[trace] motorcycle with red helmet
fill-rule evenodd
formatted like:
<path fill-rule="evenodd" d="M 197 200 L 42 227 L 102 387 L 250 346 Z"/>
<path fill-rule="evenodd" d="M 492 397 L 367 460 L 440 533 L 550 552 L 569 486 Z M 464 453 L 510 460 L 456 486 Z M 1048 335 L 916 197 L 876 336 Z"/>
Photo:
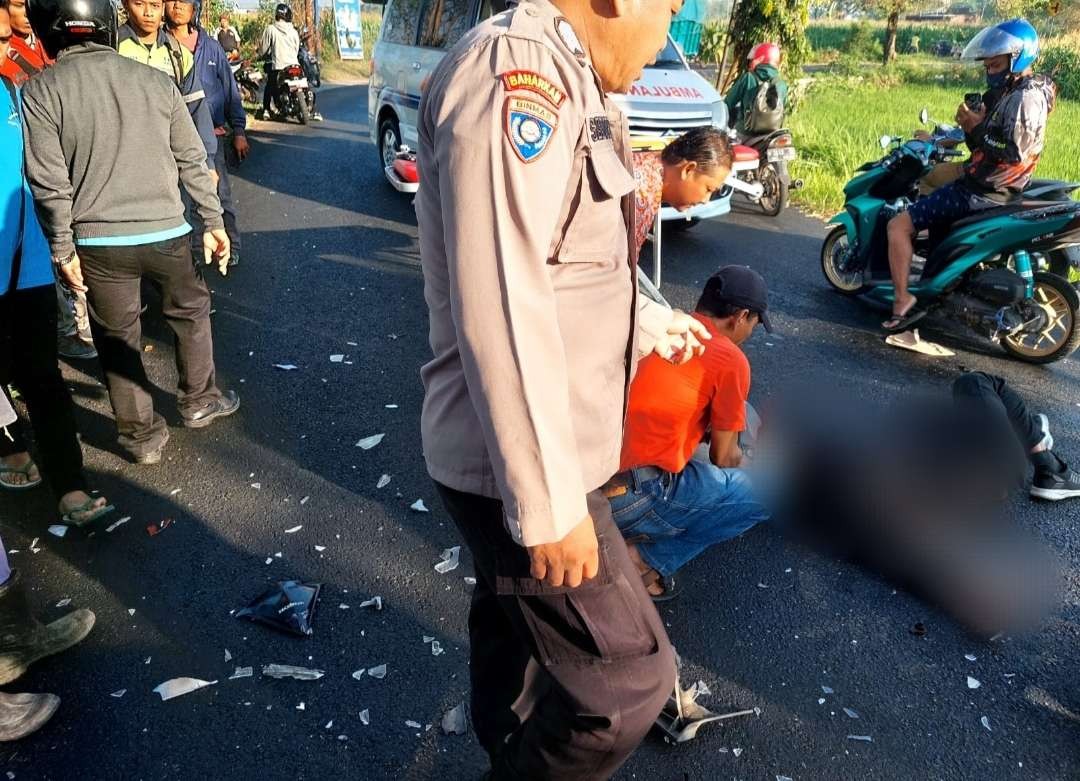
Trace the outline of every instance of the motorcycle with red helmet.
<path fill-rule="evenodd" d="M 803 186 L 801 180 L 791 180 L 788 163 L 797 157 L 790 130 L 783 126 L 788 87 L 778 71 L 782 52 L 776 43 L 765 42 L 756 46 L 749 52 L 747 70 L 732 86 L 725 97 L 728 107 L 733 137 L 741 146 L 743 151 L 753 150 L 757 155 L 759 166 L 738 172 L 739 178 L 751 185 L 758 184 L 760 196 L 748 195 L 751 200 L 759 205 L 768 216 L 777 216 L 788 203 L 790 190 Z"/>

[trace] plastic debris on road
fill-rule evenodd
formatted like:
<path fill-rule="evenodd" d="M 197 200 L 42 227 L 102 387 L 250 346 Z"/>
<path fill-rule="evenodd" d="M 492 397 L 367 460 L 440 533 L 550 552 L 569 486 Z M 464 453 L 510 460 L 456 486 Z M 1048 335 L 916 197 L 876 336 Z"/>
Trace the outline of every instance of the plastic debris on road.
<path fill-rule="evenodd" d="M 740 748 L 733 748 L 732 751 L 733 755 L 737 758 L 743 753 L 744 749 Z"/>
<path fill-rule="evenodd" d="M 289 364 L 282 364 L 274 364 L 274 368 L 280 369 L 286 371 L 293 371 L 298 369 L 297 365 Z"/>
<path fill-rule="evenodd" d="M 417 499 L 411 506 L 410 504 L 410 509 L 416 512 L 422 513 L 426 513 L 430 512 L 422 499 Z"/>
<path fill-rule="evenodd" d="M 121 689 L 111 693 L 110 696 L 114 698 L 118 698 L 118 699 L 123 697 L 127 690 L 125 689 Z"/>
<path fill-rule="evenodd" d="M 476 585 L 477 581 L 475 577 L 469 576 L 465 576 L 463 579 L 466 585 Z"/>
<path fill-rule="evenodd" d="M 251 488 L 255 489 L 256 490 L 261 490 L 262 484 L 261 486 L 261 482 L 254 482 L 250 484 Z"/>
<path fill-rule="evenodd" d="M 333 354 L 329 356 L 330 362 L 335 363 L 342 363 L 344 360 L 344 354 Z"/>
<path fill-rule="evenodd" d="M 969 661 L 973 662 L 977 661 L 977 657 L 973 654 L 966 654 L 964 658 Z"/>
<path fill-rule="evenodd" d="M 131 520 L 131 516 L 127 516 L 121 518 L 106 528 L 106 532 L 110 533 L 124 524 Z"/>
<path fill-rule="evenodd" d="M 866 742 L 873 742 L 872 736 L 866 735 L 848 735 L 847 739 L 855 741 Z"/>
<path fill-rule="evenodd" d="M 367 671 L 368 675 L 377 679 L 384 679 L 387 673 L 387 664 L 382 664 L 375 667 L 369 668 Z"/>
<path fill-rule="evenodd" d="M 700 680 L 692 686 L 691 691 L 695 701 L 700 697 L 711 696 L 712 692 L 704 681 Z"/>
<path fill-rule="evenodd" d="M 843 710 L 848 717 L 852 719 L 859 719 L 860 717 L 857 712 L 850 708 L 844 707 Z"/>
<path fill-rule="evenodd" d="M 383 474 L 379 479 L 376 486 L 378 490 L 379 489 L 383 488 L 390 484 L 391 480 L 392 480 L 391 476 L 387 474 Z"/>
<path fill-rule="evenodd" d="M 208 681 L 187 677 L 180 677 L 165 681 L 153 689 L 154 692 L 159 694 L 163 702 L 164 701 L 179 697 L 209 686 L 216 684 L 218 680 Z"/>
<path fill-rule="evenodd" d="M 989 718 L 986 716 L 982 716 L 980 720 L 981 725 L 987 730 L 992 731 Z"/>
<path fill-rule="evenodd" d="M 361 608 L 373 607 L 377 611 L 381 611 L 383 607 L 382 598 L 381 596 L 375 596 L 370 599 L 363 601 L 360 605 Z"/>
<path fill-rule="evenodd" d="M 305 496 L 301 498 L 300 503 L 301 505 L 305 505 L 310 499 L 310 496 Z"/>
<path fill-rule="evenodd" d="M 67 532 L 68 527 L 63 525 L 52 525 L 48 527 L 48 532 L 53 535 L 59 538 L 63 538 Z"/>
<path fill-rule="evenodd" d="M 675 691 L 654 723 L 664 732 L 666 740 L 677 743 L 682 743 L 694 739 L 702 726 L 711 723 L 744 716 L 755 715 L 756 710 L 752 709 L 723 714 L 717 714 L 697 703 L 696 698 L 699 694 L 696 685 L 688 689 L 683 689 L 677 677 Z"/>
<path fill-rule="evenodd" d="M 369 450 L 379 445 L 386 435 L 381 433 L 360 439 L 356 444 L 356 446 L 364 450 Z"/>
<path fill-rule="evenodd" d="M 302 525 L 298 525 L 284 530 L 284 534 L 293 534 L 299 532 L 303 527 Z"/>
<path fill-rule="evenodd" d="M 72 602 L 71 598 L 63 598 L 56 603 L 56 608 L 60 608 L 68 606 Z"/>
<path fill-rule="evenodd" d="M 322 584 L 304 583 L 294 580 L 280 582 L 266 591 L 246 607 L 236 612 L 234 616 L 270 626 L 285 632 L 301 636 L 313 635 L 313 618 Z"/>
<path fill-rule="evenodd" d="M 968 689 L 972 690 L 977 689 L 981 687 L 981 682 L 978 680 L 970 676 L 967 676 L 966 681 Z"/>
<path fill-rule="evenodd" d="M 445 713 L 441 722 L 441 726 L 445 735 L 463 735 L 467 733 L 468 729 L 468 721 L 465 703 L 460 703 L 452 709 Z"/>
<path fill-rule="evenodd" d="M 418 729 L 423 728 L 421 724 L 413 720 L 408 720 L 404 723 L 409 727 L 414 729 Z"/>
<path fill-rule="evenodd" d="M 454 546 L 444 550 L 441 555 L 441 561 L 434 566 L 434 571 L 440 574 L 445 574 L 459 567 L 461 546 Z"/>
<path fill-rule="evenodd" d="M 236 667 L 232 675 L 230 675 L 228 680 L 234 680 L 253 677 L 253 667 Z"/>
<path fill-rule="evenodd" d="M 359 716 L 361 723 L 367 727 L 370 723 L 370 714 L 369 709 L 365 709 L 359 712 Z"/>
<path fill-rule="evenodd" d="M 824 694 L 831 695 L 835 693 L 833 689 L 832 688 L 828 686 L 822 685 L 821 688 Z"/>
<path fill-rule="evenodd" d="M 437 656 L 441 655 L 444 651 L 441 645 L 436 639 L 431 642 L 431 651 L 433 656 Z"/>
<path fill-rule="evenodd" d="M 301 702 L 296 706 L 296 710 L 303 711 L 306 709 L 305 702 Z"/>
<path fill-rule="evenodd" d="M 305 681 L 317 680 L 323 677 L 325 673 L 321 670 L 290 665 L 274 664 L 269 664 L 262 667 L 262 674 L 267 677 L 278 679 L 290 678 Z"/>
<path fill-rule="evenodd" d="M 172 525 L 173 521 L 171 518 L 166 518 L 156 523 L 151 523 L 146 526 L 146 531 L 149 536 L 156 536 Z"/>
<path fill-rule="evenodd" d="M 224 660 L 227 662 L 232 660 L 232 655 L 228 649 L 224 649 Z"/>

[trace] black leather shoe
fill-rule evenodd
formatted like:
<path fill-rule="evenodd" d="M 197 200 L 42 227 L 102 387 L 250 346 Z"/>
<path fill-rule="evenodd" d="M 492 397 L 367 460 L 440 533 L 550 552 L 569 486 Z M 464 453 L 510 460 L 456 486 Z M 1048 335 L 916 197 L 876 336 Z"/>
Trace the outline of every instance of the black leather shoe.
<path fill-rule="evenodd" d="M 240 406 L 240 401 L 236 392 L 231 390 L 223 392 L 220 398 L 189 415 L 181 415 L 184 426 L 188 428 L 200 428 L 208 426 L 217 418 L 229 416 L 236 412 Z"/>

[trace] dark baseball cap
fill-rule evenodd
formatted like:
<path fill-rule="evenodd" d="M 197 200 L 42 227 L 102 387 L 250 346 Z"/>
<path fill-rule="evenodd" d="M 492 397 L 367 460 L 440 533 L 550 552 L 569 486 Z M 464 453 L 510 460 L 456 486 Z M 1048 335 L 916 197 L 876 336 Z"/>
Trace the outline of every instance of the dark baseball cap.
<path fill-rule="evenodd" d="M 760 274 L 746 266 L 730 265 L 722 268 L 706 282 L 702 295 L 702 303 L 712 308 L 719 304 L 727 304 L 746 309 L 758 315 L 763 326 L 767 332 L 772 333 L 773 329 L 768 313 L 767 286 Z"/>

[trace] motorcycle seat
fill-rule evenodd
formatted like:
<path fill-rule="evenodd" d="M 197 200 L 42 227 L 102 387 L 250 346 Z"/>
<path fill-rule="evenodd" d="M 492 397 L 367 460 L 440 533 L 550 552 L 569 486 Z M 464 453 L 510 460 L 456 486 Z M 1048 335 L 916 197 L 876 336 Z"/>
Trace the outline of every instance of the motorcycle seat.
<path fill-rule="evenodd" d="M 756 162 L 759 158 L 759 153 L 751 147 L 740 144 L 735 144 L 732 148 L 733 150 L 734 162 L 738 163 L 751 162 Z"/>
<path fill-rule="evenodd" d="M 1055 201 L 1031 200 L 1024 200 L 1003 205 L 999 207 L 982 210 L 962 219 L 956 221 L 951 224 L 950 230 L 1006 215 L 1036 208 L 1057 205 Z"/>

